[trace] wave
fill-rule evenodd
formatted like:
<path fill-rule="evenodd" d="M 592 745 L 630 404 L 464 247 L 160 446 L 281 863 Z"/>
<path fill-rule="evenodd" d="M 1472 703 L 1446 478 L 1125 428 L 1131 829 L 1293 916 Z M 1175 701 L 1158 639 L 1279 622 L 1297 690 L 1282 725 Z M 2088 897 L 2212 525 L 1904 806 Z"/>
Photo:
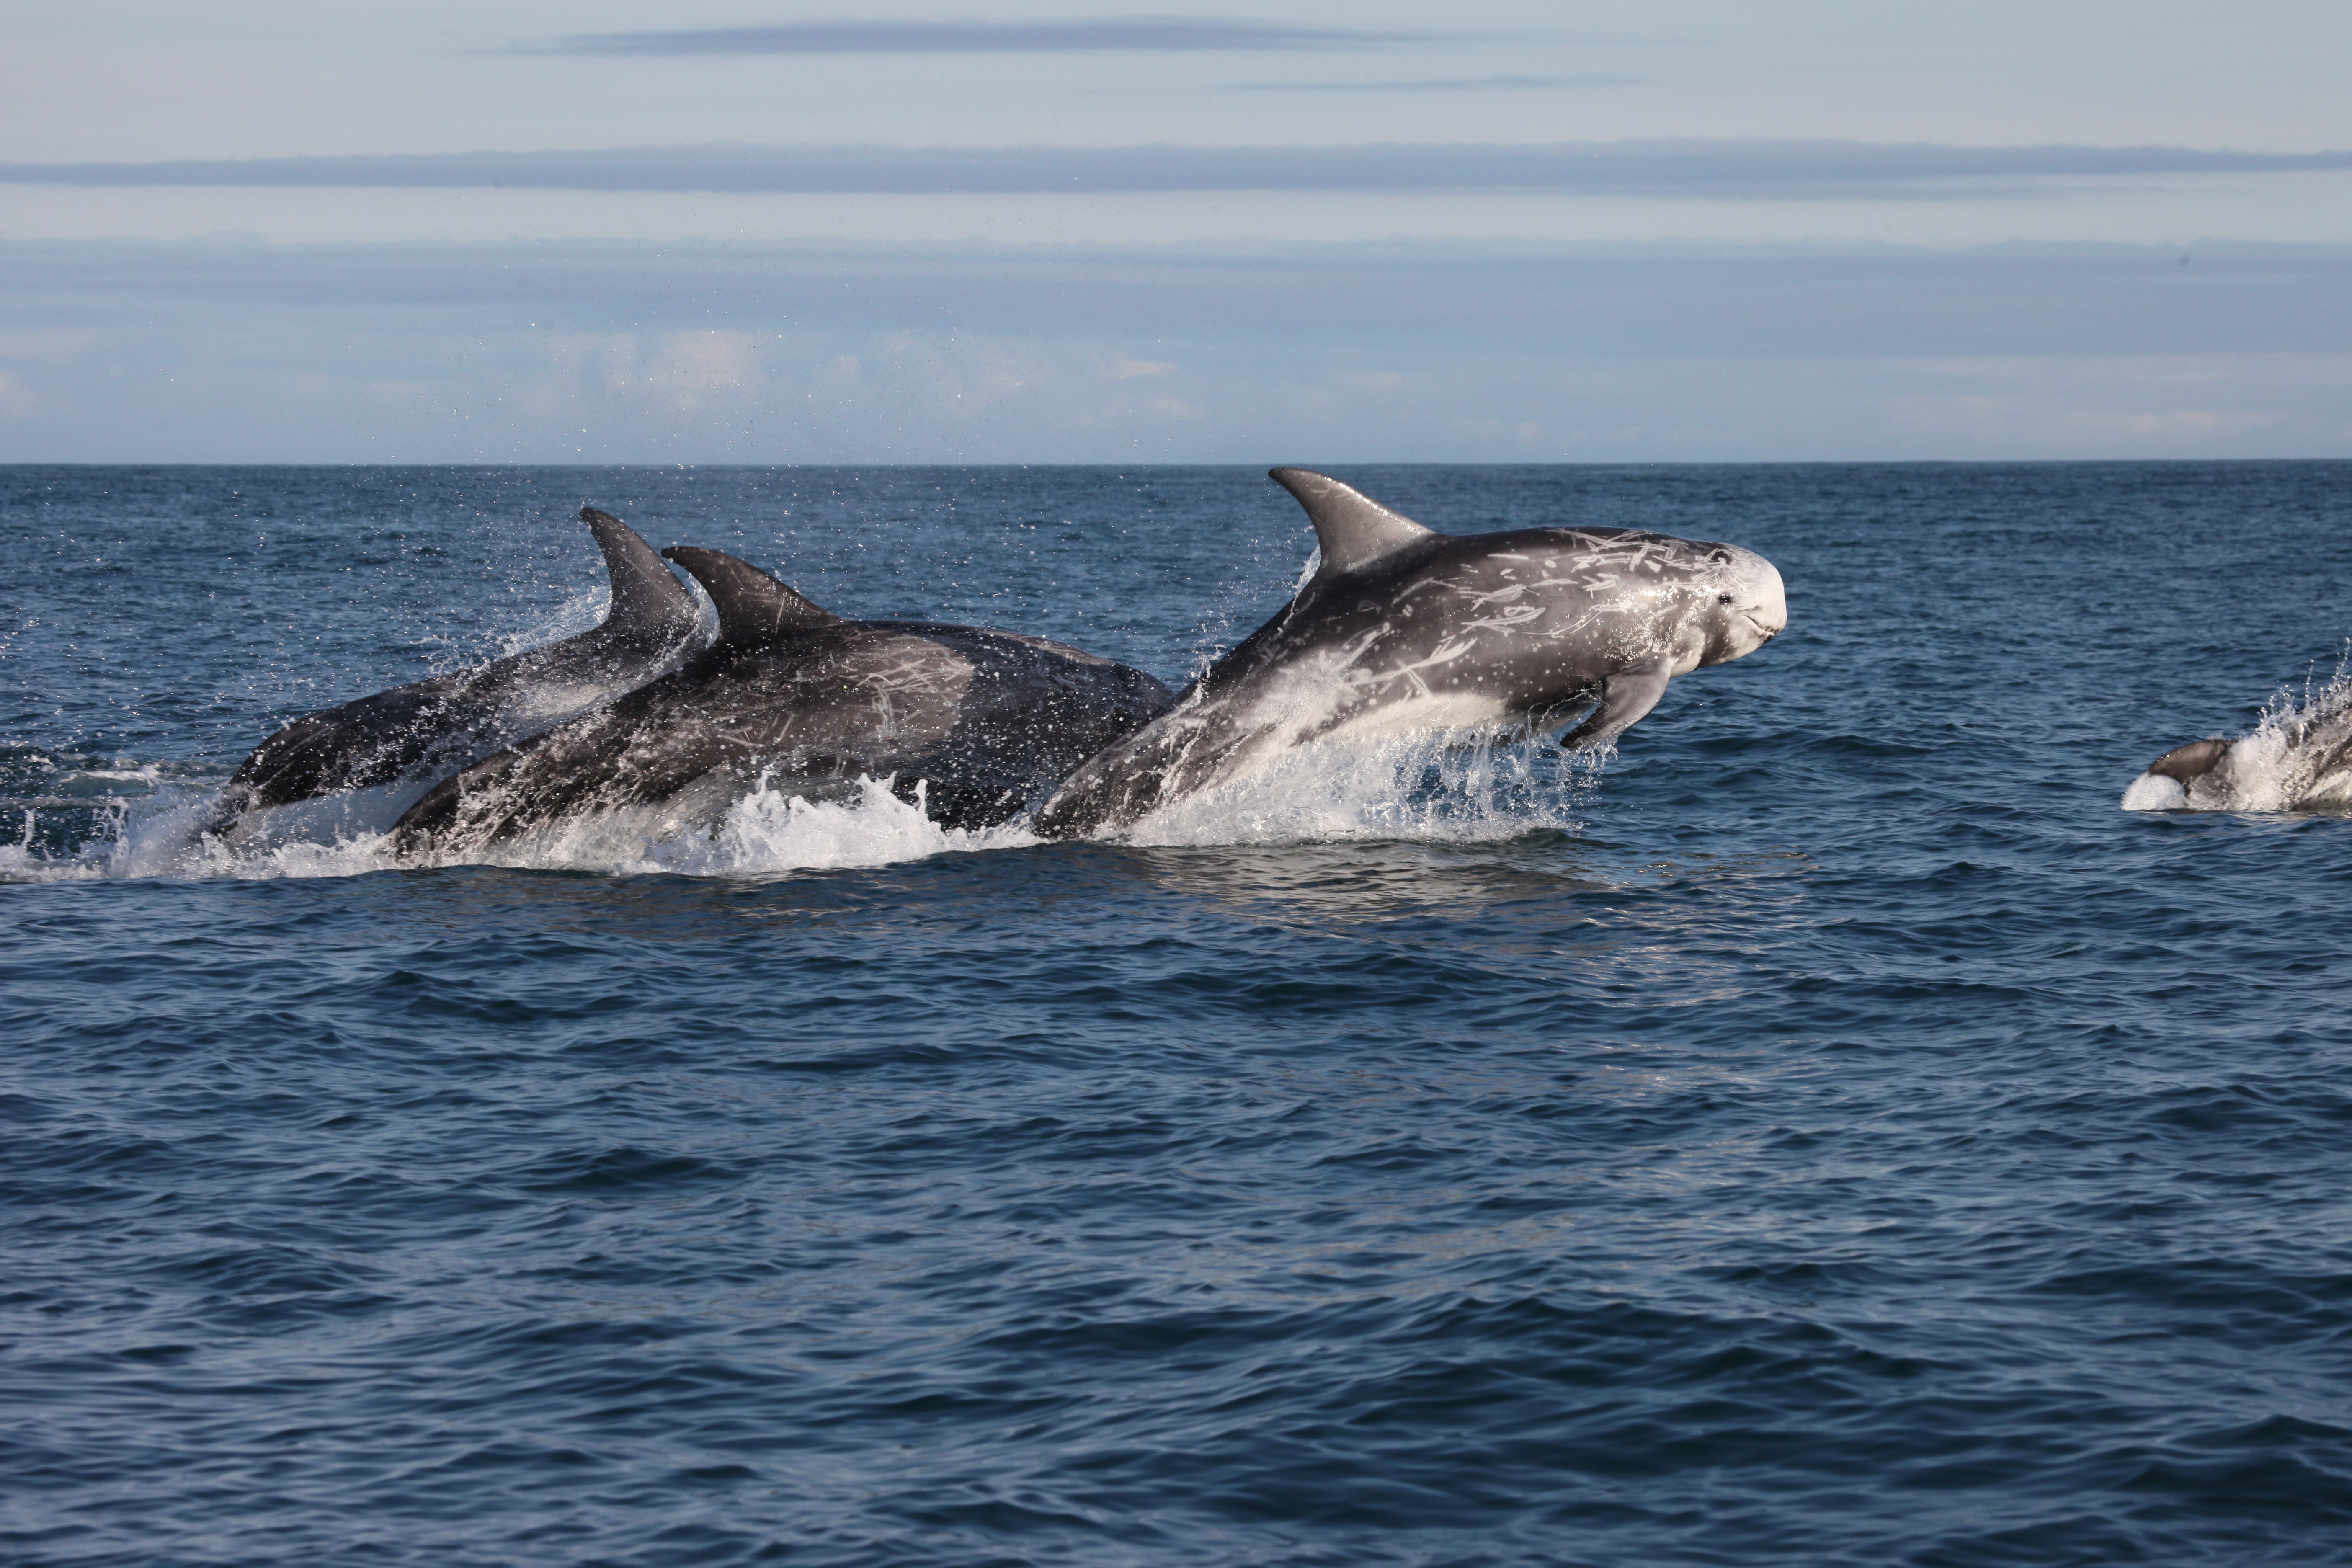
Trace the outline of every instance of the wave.
<path fill-rule="evenodd" d="M 1577 809 L 1589 803 L 1608 755 L 1568 757 L 1544 741 L 1445 733 L 1305 745 L 1251 775 L 1177 803 L 1148 816 L 1121 840 L 1141 847 L 1318 843 L 1388 839 L 1459 842 L 1503 840 L 1538 830 L 1577 831 Z M 1010 850 L 1039 845 L 1026 817 L 975 832 L 940 826 L 893 790 L 891 780 L 863 779 L 843 793 L 814 798 L 765 778 L 713 822 L 685 822 L 663 806 L 618 811 L 543 828 L 462 861 L 525 869 L 737 878 L 900 864 L 944 853 Z M 72 773 L 78 788 L 105 778 L 127 786 L 65 823 L 53 814 L 67 802 L 55 786 L 13 802 L 23 814 L 18 843 L 0 845 L 0 882 L 45 882 L 125 878 L 270 879 L 338 877 L 457 862 L 423 861 L 394 853 L 387 823 L 353 803 L 329 803 L 332 809 L 292 807 L 268 829 L 226 842 L 202 833 L 223 780 L 175 777 L 168 767 L 118 763 Z"/>

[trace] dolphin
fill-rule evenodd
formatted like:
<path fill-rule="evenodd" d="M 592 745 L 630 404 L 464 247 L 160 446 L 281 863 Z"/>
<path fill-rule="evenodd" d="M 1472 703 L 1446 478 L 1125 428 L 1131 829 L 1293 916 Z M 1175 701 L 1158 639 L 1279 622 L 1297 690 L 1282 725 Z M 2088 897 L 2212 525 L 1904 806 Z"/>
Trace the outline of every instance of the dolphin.
<path fill-rule="evenodd" d="M 719 552 L 679 546 L 662 552 L 701 583 L 718 612 L 719 635 L 711 647 L 675 671 L 608 705 L 464 769 L 420 799 L 394 826 L 395 849 L 446 858 L 481 851 L 536 829 L 632 807 L 658 807 L 657 834 L 709 826 L 765 780 L 804 798 L 853 795 L 864 778 L 885 779 L 944 827 L 978 828 L 1011 820 L 1082 760 L 1147 722 L 1174 698 L 1153 676 L 1057 643 L 1003 631 L 912 621 L 845 619 L 820 607 L 763 571 Z"/>
<path fill-rule="evenodd" d="M 2150 763 L 2127 789 L 2121 805 L 2127 810 L 2251 811 L 2344 810 L 2352 807 L 2352 681 L 2340 673 L 2336 682 L 2298 709 L 2286 698 L 2267 713 L 2252 731 L 2234 738 L 2208 738 L 2175 747 Z"/>
<path fill-rule="evenodd" d="M 585 633 L 469 668 L 403 686 L 297 719 L 266 740 L 245 759 L 214 806 L 205 831 L 216 837 L 239 836 L 252 813 L 316 799 L 381 790 L 383 797 L 342 802 L 356 808 L 333 814 L 348 819 L 373 815 L 380 829 L 439 779 L 530 734 L 646 683 L 697 649 L 707 635 L 697 601 L 639 535 L 610 513 L 584 506 L 580 514 L 603 551 L 611 583 L 610 605 L 601 624 Z"/>
<path fill-rule="evenodd" d="M 1192 683 L 1165 714 L 1080 765 L 1037 813 L 1040 836 L 1069 837 L 1122 830 L 1159 807 L 1245 774 L 1309 740 L 1469 728 L 1550 728 L 1590 704 L 1590 715 L 1560 742 L 1570 748 L 1604 748 L 1658 703 L 1673 676 L 1753 653 L 1786 626 L 1782 579 L 1769 561 L 1739 547 L 1618 528 L 1539 528 L 1468 536 L 1440 535 L 1321 473 L 1285 467 L 1270 472 L 1304 507 L 1318 537 L 1320 563 L 1286 607 Z"/>

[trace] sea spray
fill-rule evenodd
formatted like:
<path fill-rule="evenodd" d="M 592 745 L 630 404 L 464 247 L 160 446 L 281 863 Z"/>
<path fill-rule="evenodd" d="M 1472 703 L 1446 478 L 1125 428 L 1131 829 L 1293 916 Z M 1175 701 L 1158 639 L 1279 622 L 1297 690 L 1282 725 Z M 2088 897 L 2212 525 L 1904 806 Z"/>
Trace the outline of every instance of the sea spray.
<path fill-rule="evenodd" d="M 1500 740 L 1486 732 L 1449 732 L 1309 742 L 1243 776 L 1181 799 L 1148 816 L 1123 837 L 1137 844 L 1163 846 L 1393 839 L 1469 841 L 1507 838 L 1538 827 L 1574 832 L 1611 752 L 1570 756 L 1539 737 Z"/>
<path fill-rule="evenodd" d="M 1037 842 L 1019 822 L 972 831 L 940 826 L 924 814 L 921 784 L 912 803 L 894 793 L 891 780 L 860 779 L 855 800 L 813 800 L 772 787 L 763 775 L 754 792 L 731 806 L 723 820 L 708 835 L 686 834 L 648 845 L 646 859 L 649 868 L 698 876 L 735 876 L 887 865 L 921 859 L 939 853 L 1017 847 Z"/>
<path fill-rule="evenodd" d="M 1609 755 L 1565 755 L 1542 740 L 1451 732 L 1308 743 L 1249 776 L 1181 801 L 1146 819 L 1122 839 L 1140 845 L 1188 846 L 1395 840 L 1466 842 L 1507 838 L 1537 828 L 1575 832 Z M 905 863 L 944 853 L 1014 849 L 1038 843 L 1024 818 L 975 832 L 940 826 L 924 814 L 920 784 L 913 803 L 898 795 L 890 779 L 859 779 L 842 791 L 814 798 L 761 779 L 714 821 L 684 821 L 663 806 L 631 808 L 567 819 L 461 861 L 526 869 L 728 878 Z M 398 857 L 386 833 L 361 827 L 314 837 L 261 837 L 228 843 L 202 832 L 217 788 L 166 783 L 142 798 L 109 800 L 78 842 L 46 849 L 34 840 L 31 811 L 20 843 L 0 846 L 0 880 L 27 881 L 155 877 L 260 879 L 346 876 L 441 863 Z"/>

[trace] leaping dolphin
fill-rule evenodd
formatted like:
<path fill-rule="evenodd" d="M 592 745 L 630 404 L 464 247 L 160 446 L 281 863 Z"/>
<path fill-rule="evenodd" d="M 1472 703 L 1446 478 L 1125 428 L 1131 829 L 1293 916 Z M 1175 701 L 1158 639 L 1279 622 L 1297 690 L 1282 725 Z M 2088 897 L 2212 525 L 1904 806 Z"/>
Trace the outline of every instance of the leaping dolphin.
<path fill-rule="evenodd" d="M 232 836 L 251 812 L 391 785 L 387 799 L 370 801 L 373 823 L 340 823 L 383 829 L 430 785 L 472 762 L 653 679 L 698 649 L 705 635 L 699 606 L 641 537 L 612 514 L 584 506 L 580 514 L 602 549 L 611 582 L 610 605 L 601 624 L 585 633 L 464 670 L 415 682 L 297 719 L 262 742 L 241 764 L 213 809 L 205 831 L 215 836 Z"/>
<path fill-rule="evenodd" d="M 1173 700 L 1170 689 L 1150 675 L 1045 639 L 994 630 L 921 622 L 845 620 L 747 563 L 715 551 L 680 546 L 663 552 L 702 583 L 717 610 L 720 630 L 713 646 L 680 668 L 613 703 L 463 770 L 417 802 L 394 829 L 397 850 L 445 858 L 479 852 L 533 830 L 633 807 L 659 807 L 656 833 L 707 827 L 766 778 L 777 788 L 814 799 L 854 793 L 862 778 L 895 777 L 894 789 L 946 827 L 979 828 L 1012 819 L 1085 758 L 1142 725 Z"/>
<path fill-rule="evenodd" d="M 1041 836 L 1068 837 L 1121 830 L 1159 807 L 1252 772 L 1308 740 L 1465 728 L 1549 727 L 1590 703 L 1592 710 L 1560 743 L 1593 749 L 1608 745 L 1660 701 L 1671 677 L 1755 652 L 1787 624 L 1782 579 L 1769 561 L 1739 547 L 1618 528 L 1540 528 L 1461 537 L 1438 534 L 1323 474 L 1284 467 L 1270 472 L 1305 507 L 1320 542 L 1320 564 L 1288 605 L 1188 688 L 1166 714 L 1081 765 L 1037 814 Z"/>

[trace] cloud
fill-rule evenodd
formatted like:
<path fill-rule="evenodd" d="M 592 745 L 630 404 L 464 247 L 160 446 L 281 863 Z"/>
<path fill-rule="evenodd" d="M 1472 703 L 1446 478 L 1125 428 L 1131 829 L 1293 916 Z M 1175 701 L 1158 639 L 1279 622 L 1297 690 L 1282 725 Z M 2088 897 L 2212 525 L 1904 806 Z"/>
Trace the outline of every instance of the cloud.
<path fill-rule="evenodd" d="M 1024 22 L 943 22 L 838 19 L 760 26 L 579 35 L 521 50 L 530 53 L 593 56 L 826 55 L 1008 52 L 1215 51 L 1291 51 L 1446 41 L 1446 35 L 1283 26 L 1243 20 L 1159 16 Z"/>
<path fill-rule="evenodd" d="M 1526 144 L 1414 143 L 1263 147 L 974 148 L 721 144 L 572 151 L 332 156 L 100 163 L 0 163 L 0 184 L 92 186 L 508 187 L 604 191 L 866 194 L 1068 194 L 1245 190 L 1539 192 L 1689 196 L 1809 197 L 1826 195 L 1975 194 L 2042 180 L 2352 169 L 2352 151 L 2254 153 L 2153 146 L 2114 148 L 2053 145 L 2009 147 L 1738 140 Z"/>
<path fill-rule="evenodd" d="M 1097 383 L 1121 364 L 1198 366 L 1186 344 L 1234 339 L 1346 346 L 1348 363 L 1367 370 L 1409 371 L 1389 345 L 1456 345 L 1558 353 L 1811 355 L 2352 351 L 2352 248 L 2201 245 L 2189 268 L 2170 247 L 2005 246 L 1962 252 L 1888 247 L 1498 247 L 1490 243 L 1179 247 L 654 244 L 287 246 L 0 241 L 0 333 L 40 332 L 26 346 L 63 347 L 157 312 L 291 321 L 308 312 L 376 311 L 482 331 L 521 330 L 555 320 L 567 333 L 646 335 L 718 331 L 948 330 L 1094 340 Z"/>
<path fill-rule="evenodd" d="M 98 334 L 90 331 L 52 328 L 38 328 L 18 332 L 0 332 L 0 361 L 61 363 L 77 357 L 95 342 Z"/>
<path fill-rule="evenodd" d="M 688 408 L 709 395 L 752 388 L 765 382 L 757 342 L 751 334 L 740 331 L 712 331 L 669 334 L 646 375 L 650 384 L 669 393 Z"/>
<path fill-rule="evenodd" d="M 1625 75 L 1494 76 L 1482 78 L 1307 82 L 1262 82 L 1235 84 L 1228 90 L 1247 91 L 1357 92 L 1515 90 L 1633 85 L 1644 85 L 1647 79 Z"/>
<path fill-rule="evenodd" d="M 663 333 L 646 354 L 635 333 L 557 334 L 545 340 L 545 356 L 566 374 L 589 379 L 605 395 L 652 395 L 654 400 L 683 411 L 693 412 L 718 398 L 756 391 L 767 384 L 761 334 L 740 330 L 707 329 Z"/>
<path fill-rule="evenodd" d="M 292 246 L 0 242 L 0 338 L 59 356 L 0 385 L 0 461 L 1240 461 L 2352 455 L 2352 248 L 2200 245 L 2187 269 L 2171 247 L 2008 246 L 1959 253 L 1901 248 L 1369 245 L 1241 248 L 653 244 Z"/>

